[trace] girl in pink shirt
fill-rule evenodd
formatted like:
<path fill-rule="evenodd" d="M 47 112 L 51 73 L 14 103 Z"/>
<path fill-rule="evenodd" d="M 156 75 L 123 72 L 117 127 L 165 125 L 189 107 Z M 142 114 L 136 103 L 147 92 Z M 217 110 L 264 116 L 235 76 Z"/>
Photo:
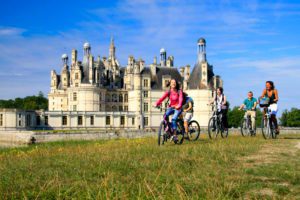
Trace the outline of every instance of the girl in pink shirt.
<path fill-rule="evenodd" d="M 170 82 L 170 89 L 164 93 L 162 97 L 155 103 L 156 108 L 157 107 L 168 97 L 169 97 L 169 103 L 165 116 L 167 118 L 167 120 L 169 115 L 173 114 L 172 121 L 172 129 L 176 131 L 177 127 L 176 121 L 178 117 L 181 113 L 182 111 L 181 106 L 182 108 L 183 97 L 183 93 L 180 89 L 179 83 L 174 79 L 173 78 Z M 173 133 L 176 134 L 176 132 Z"/>

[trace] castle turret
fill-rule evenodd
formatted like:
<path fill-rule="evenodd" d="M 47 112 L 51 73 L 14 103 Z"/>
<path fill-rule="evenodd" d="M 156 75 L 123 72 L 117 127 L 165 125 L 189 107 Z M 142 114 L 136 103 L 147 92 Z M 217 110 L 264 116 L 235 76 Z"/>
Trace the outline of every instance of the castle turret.
<path fill-rule="evenodd" d="M 78 50 L 74 49 L 72 51 L 72 60 L 71 67 L 74 67 L 76 65 L 77 59 L 77 51 Z"/>
<path fill-rule="evenodd" d="M 65 89 L 68 87 L 70 82 L 69 83 L 70 75 L 68 67 L 68 58 L 67 54 L 63 54 L 62 57 L 63 64 L 63 68 L 61 74 L 61 76 L 62 88 Z"/>
<path fill-rule="evenodd" d="M 204 38 L 200 38 L 198 41 L 198 62 L 206 62 L 206 42 Z"/>
<path fill-rule="evenodd" d="M 113 36 L 111 39 L 109 51 L 109 58 L 114 59 L 115 59 L 115 48 Z"/>
<path fill-rule="evenodd" d="M 166 50 L 163 48 L 161 48 L 160 53 L 160 65 L 162 66 L 166 66 L 166 59 L 167 55 L 166 54 Z"/>

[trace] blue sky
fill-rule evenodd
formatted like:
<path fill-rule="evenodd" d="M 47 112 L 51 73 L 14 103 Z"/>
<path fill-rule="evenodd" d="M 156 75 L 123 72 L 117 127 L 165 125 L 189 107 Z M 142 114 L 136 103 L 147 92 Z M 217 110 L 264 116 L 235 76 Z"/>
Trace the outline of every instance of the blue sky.
<path fill-rule="evenodd" d="M 97 1 L 93 0 L 77 1 L 59 1 L 55 0 L 35 1 L 31 0 L 23 1 L 12 0 L 8 1 L 0 0 L 0 99 L 6 99 L 36 94 L 41 91 L 47 94 L 50 88 L 50 70 L 54 69 L 60 73 L 62 65 L 61 56 L 64 52 L 70 55 L 72 48 L 78 49 L 80 60 L 82 56 L 82 44 L 87 41 L 91 43 L 93 56 L 107 56 L 110 37 L 114 36 L 117 49 L 117 57 L 121 65 L 125 66 L 129 55 L 139 58 L 143 58 L 147 64 L 151 63 L 154 56 L 159 56 L 159 48 L 164 47 L 169 55 L 175 56 L 175 66 L 182 66 L 187 64 L 194 65 L 197 57 L 197 49 L 196 42 L 199 37 L 204 37 L 207 42 L 207 61 L 214 66 L 214 72 L 223 78 L 225 91 L 232 105 L 239 105 L 246 96 L 248 90 L 252 90 L 255 96 L 260 95 L 266 80 L 273 80 L 280 94 L 280 110 L 293 107 L 299 107 L 300 90 L 298 88 L 300 73 L 300 1 L 212 1 L 192 0 L 182 1 L 172 0 L 168 1 L 152 0 Z"/>

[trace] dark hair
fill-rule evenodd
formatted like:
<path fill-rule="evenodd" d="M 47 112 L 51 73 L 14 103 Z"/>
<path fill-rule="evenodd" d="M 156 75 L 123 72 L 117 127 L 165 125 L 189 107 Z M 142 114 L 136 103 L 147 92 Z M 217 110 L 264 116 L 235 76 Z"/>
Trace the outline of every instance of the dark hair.
<path fill-rule="evenodd" d="M 180 89 L 180 82 L 176 81 L 178 80 L 173 79 L 171 79 L 166 85 L 166 87 L 170 87 L 170 84 L 172 80 L 174 80 L 176 83 L 176 90 L 179 91 Z"/>
<path fill-rule="evenodd" d="M 219 89 L 221 93 L 222 95 L 223 93 L 223 88 L 221 87 L 216 88 Z"/>
<path fill-rule="evenodd" d="M 274 81 L 266 81 L 266 85 L 268 82 L 271 86 L 272 91 L 274 88 L 275 90 L 275 86 L 273 82 Z"/>
<path fill-rule="evenodd" d="M 251 91 L 247 92 L 253 94 L 253 92 Z"/>

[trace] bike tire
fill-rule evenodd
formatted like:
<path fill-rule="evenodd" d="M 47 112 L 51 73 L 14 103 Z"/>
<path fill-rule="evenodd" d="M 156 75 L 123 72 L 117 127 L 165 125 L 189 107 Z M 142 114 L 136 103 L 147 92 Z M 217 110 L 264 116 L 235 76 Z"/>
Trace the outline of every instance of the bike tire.
<path fill-rule="evenodd" d="M 208 125 L 208 134 L 210 139 L 214 139 L 217 138 L 218 132 L 219 131 L 217 126 L 216 123 L 214 128 L 214 119 L 212 116 L 209 120 Z"/>
<path fill-rule="evenodd" d="M 271 135 L 273 139 L 276 139 L 277 137 L 276 130 L 275 132 L 275 127 L 272 121 L 271 124 L 270 128 L 271 126 L 270 130 L 271 128 L 270 132 L 271 130 Z"/>
<path fill-rule="evenodd" d="M 199 123 L 195 120 L 193 120 L 189 122 L 188 127 L 188 128 L 191 138 L 189 138 L 189 140 L 194 141 L 198 140 L 198 139 L 200 135 L 200 127 Z"/>
<path fill-rule="evenodd" d="M 223 138 L 227 138 L 228 136 L 228 132 L 229 132 L 227 128 L 226 131 L 224 127 L 221 127 L 221 137 Z"/>
<path fill-rule="evenodd" d="M 180 145 L 182 144 L 184 140 L 185 134 L 183 123 L 182 121 L 178 121 L 177 124 L 177 131 L 176 136 L 177 134 L 177 140 L 174 140 L 174 143 Z"/>
<path fill-rule="evenodd" d="M 244 118 L 241 122 L 240 129 L 241 134 L 244 138 L 245 137 L 248 135 L 247 132 L 248 134 L 247 125 L 246 123 L 247 123 L 245 119 Z"/>
<path fill-rule="evenodd" d="M 261 128 L 263 137 L 265 138 L 263 139 L 270 139 L 268 138 L 272 137 L 271 135 L 270 122 L 269 124 L 268 119 L 263 118 L 262 121 Z"/>
<path fill-rule="evenodd" d="M 165 128 L 165 124 L 164 120 L 162 121 L 161 121 L 158 133 L 158 144 L 159 146 L 164 145 L 164 144 L 166 141 L 166 135 Z"/>

